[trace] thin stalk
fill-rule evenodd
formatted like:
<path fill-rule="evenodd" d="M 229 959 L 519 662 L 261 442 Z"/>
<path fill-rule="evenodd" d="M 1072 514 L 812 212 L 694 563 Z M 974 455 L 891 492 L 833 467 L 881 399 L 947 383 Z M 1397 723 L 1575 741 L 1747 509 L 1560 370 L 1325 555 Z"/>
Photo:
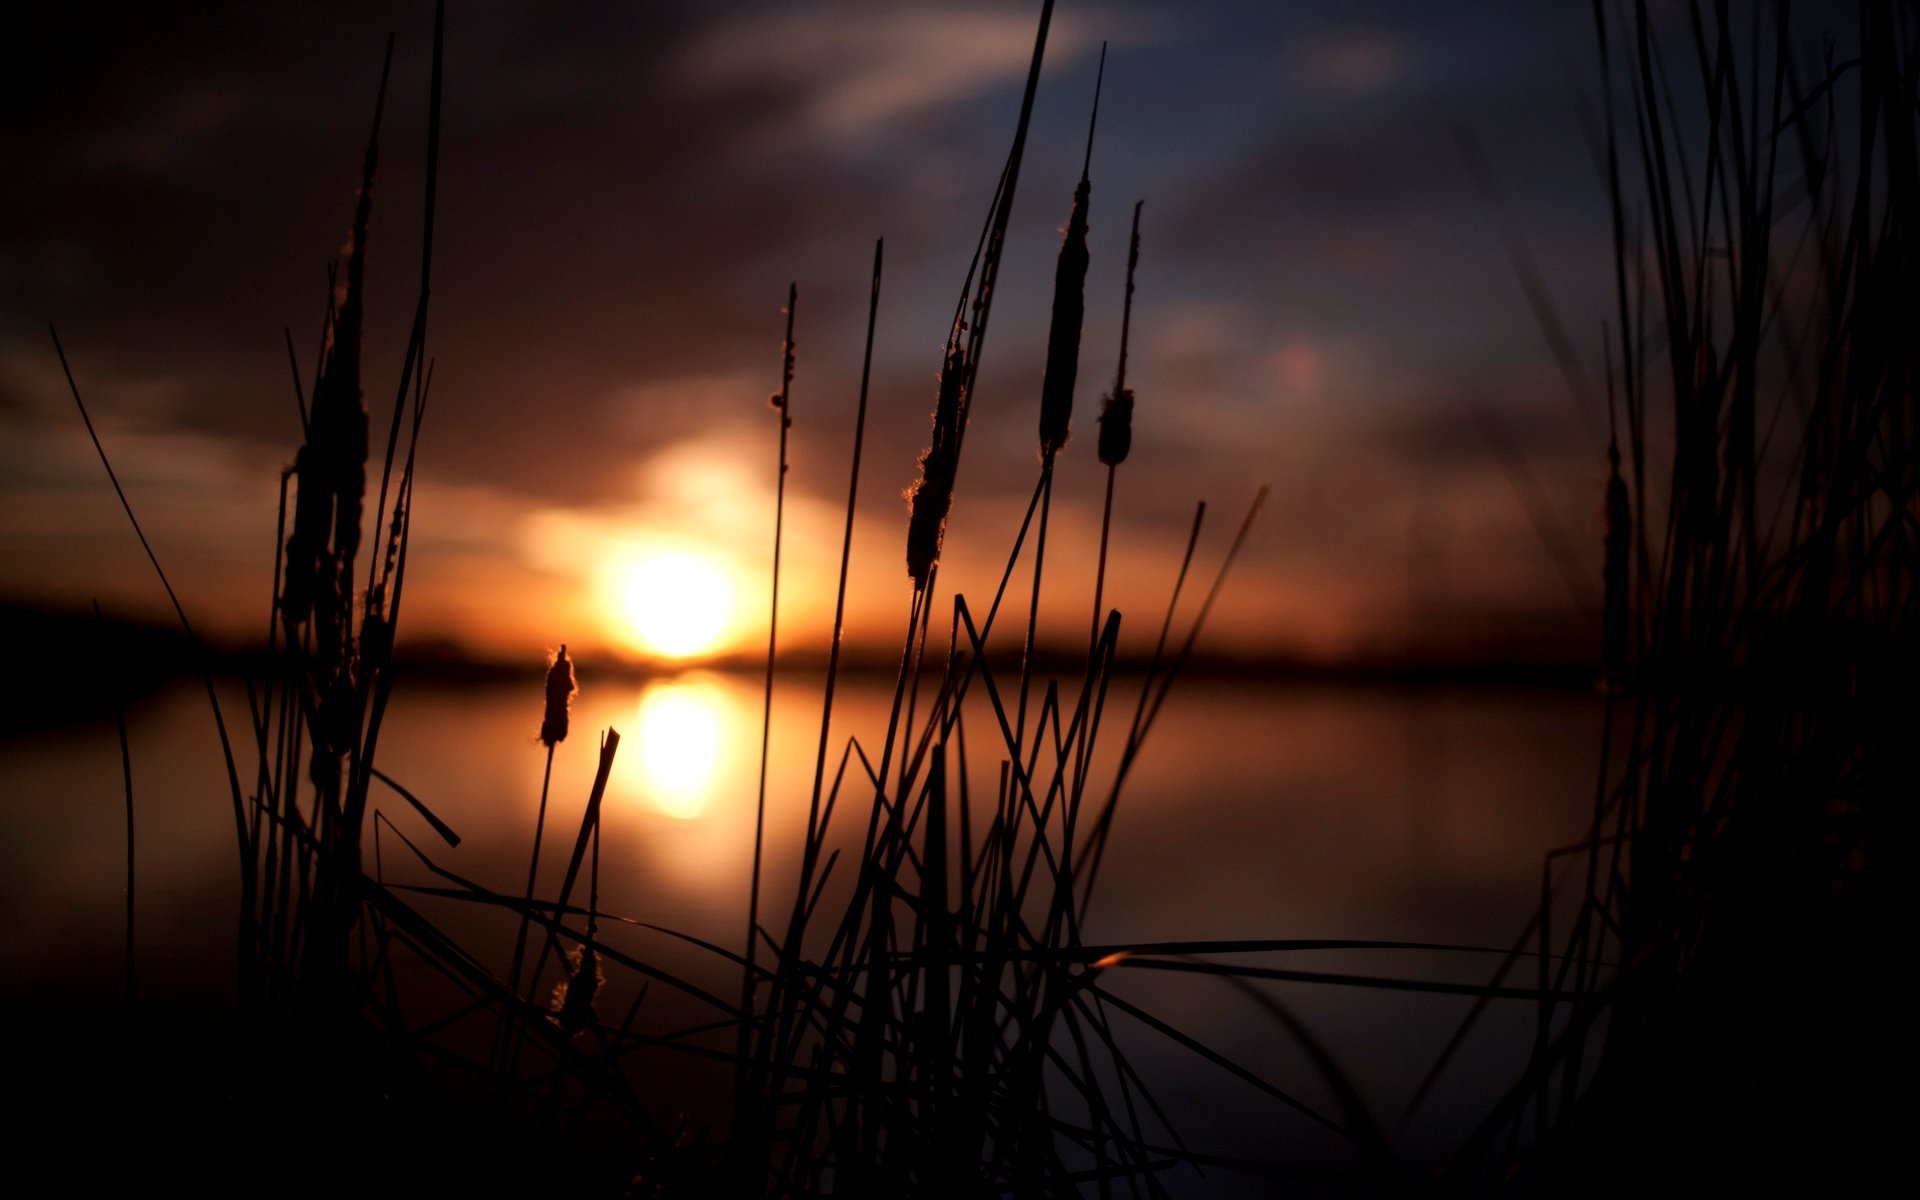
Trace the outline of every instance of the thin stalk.
<path fill-rule="evenodd" d="M 1042 465 L 1039 487 L 1040 511 L 1035 537 L 1035 557 L 1027 627 L 1022 658 L 1017 713 L 1010 750 L 1016 761 L 1021 760 L 1030 687 L 1031 674 L 1043 580 L 1044 560 L 1053 476 L 1053 455 L 1048 453 Z"/>
<path fill-rule="evenodd" d="M 126 855 L 125 904 L 125 934 L 123 996 L 125 1003 L 132 1005 L 135 995 L 135 950 L 136 940 L 135 865 L 136 861 L 133 778 L 130 759 L 130 746 L 125 714 L 125 706 L 120 690 L 116 687 L 111 689 L 123 777 Z M 105 623 L 97 599 L 92 603 L 97 624 L 104 630 Z"/>
<path fill-rule="evenodd" d="M 1089 647 L 1090 655 L 1099 638 L 1103 612 L 1104 584 L 1108 560 L 1111 520 L 1115 487 L 1116 466 L 1108 466 L 1106 473 L 1103 507 L 1092 611 Z"/>
<path fill-rule="evenodd" d="M 884 237 L 876 240 L 870 279 L 869 309 L 861 381 L 858 395 L 843 536 L 836 587 L 836 599 L 805 838 L 803 842 L 800 878 L 786 940 L 781 944 L 779 974 L 773 985 L 782 989 L 790 984 L 789 976 L 800 953 L 799 941 L 810 914 L 809 899 L 824 836 L 825 816 L 822 811 L 826 761 L 844 634 L 847 588 L 859 482 L 870 393 L 872 362 L 884 260 Z M 776 1042 L 784 1039 L 784 1029 L 764 1031 L 748 1066 L 757 1075 L 747 1083 L 756 1098 L 760 1076 L 773 1067 Z M 766 1176 L 767 1130 L 756 1128 L 747 1147 L 755 1179 Z M 780 1024 L 784 1027 L 788 1014 L 781 1013 Z M 750 931 L 750 941 L 758 932 Z"/>
<path fill-rule="evenodd" d="M 551 774 L 555 745 L 548 744 L 528 877 L 524 892 L 524 903 L 531 907 L 535 894 L 549 793 Z M 508 990 L 518 995 L 520 975 L 523 968 L 527 935 L 529 931 L 529 909 L 523 910 L 508 980 Z"/>
<path fill-rule="evenodd" d="M 70 391 L 111 484 L 132 527 L 171 604 L 182 629 L 200 656 L 202 682 L 212 711 L 223 756 L 240 855 L 242 899 L 239 933 L 242 994 L 247 994 L 253 960 L 257 862 L 231 742 L 221 706 L 212 682 L 207 646 L 199 638 L 141 526 L 109 460 L 78 389 L 55 328 L 48 327 Z"/>
<path fill-rule="evenodd" d="M 786 309 L 786 328 L 783 341 L 781 387 L 772 404 L 778 415 L 779 431 L 767 649 L 764 683 L 762 734 L 756 798 L 756 819 L 740 1008 L 743 1017 L 738 1030 L 737 1051 L 742 1065 L 748 1061 L 754 1000 L 760 891 L 764 843 L 764 828 L 779 607 L 785 483 L 788 472 L 788 447 L 791 424 L 790 396 L 794 367 L 794 317 L 797 300 L 797 283 L 790 283 Z M 743 1116 L 750 1075 L 743 1070 L 738 1074 L 736 1109 Z"/>
<path fill-rule="evenodd" d="M 507 993 L 517 999 L 520 995 L 520 982 L 524 961 L 531 914 L 535 894 L 549 795 L 552 765 L 556 743 L 549 742 L 546 747 L 547 751 L 528 877 L 524 892 L 523 906 L 507 983 Z M 513 1010 L 510 1005 L 503 1009 L 493 1051 L 498 1070 L 507 1070 L 507 1057 L 514 1040 Z M 510 1094 L 512 1078 L 504 1078 L 501 1094 L 503 1105 Z"/>
<path fill-rule="evenodd" d="M 820 814 L 830 725 L 844 631 L 846 592 L 859 479 L 870 390 L 872 355 L 882 274 L 884 238 L 876 241 L 870 288 L 869 309 L 861 385 L 858 399 L 841 556 L 836 588 L 835 614 L 822 707 L 821 727 L 809 804 L 809 814 L 799 895 L 804 902 L 813 868 L 817 864 L 818 840 L 822 836 Z"/>

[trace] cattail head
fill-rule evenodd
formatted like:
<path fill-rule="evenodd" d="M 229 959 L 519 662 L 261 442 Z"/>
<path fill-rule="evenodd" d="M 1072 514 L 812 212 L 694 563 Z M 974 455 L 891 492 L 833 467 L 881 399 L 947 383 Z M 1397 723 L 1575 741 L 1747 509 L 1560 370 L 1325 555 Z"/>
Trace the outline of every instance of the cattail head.
<path fill-rule="evenodd" d="M 307 444 L 297 452 L 292 472 L 296 488 L 292 527 L 286 543 L 286 566 L 280 605 L 287 617 L 294 622 L 303 622 L 310 616 L 314 602 L 320 559 L 323 554 L 331 511 L 331 491 L 319 477 L 314 465 L 314 453 Z"/>
<path fill-rule="evenodd" d="M 589 943 L 568 952 L 568 966 L 564 977 L 554 988 L 548 1005 L 558 1024 L 569 1033 L 576 1032 L 590 1024 L 594 1016 L 594 998 L 605 980 L 595 948 Z"/>
<path fill-rule="evenodd" d="M 577 691 L 572 663 L 567 654 L 566 646 L 562 643 L 547 673 L 545 691 L 545 711 L 538 740 L 550 748 L 567 738 L 570 701 Z"/>
<path fill-rule="evenodd" d="M 1039 431 L 1041 457 L 1050 459 L 1068 440 L 1079 349 L 1084 316 L 1084 286 L 1089 263 L 1087 218 L 1090 183 L 1084 176 L 1076 187 L 1071 213 L 1056 266 L 1056 278 L 1042 389 Z"/>
<path fill-rule="evenodd" d="M 361 385 L 364 298 L 367 249 L 379 119 L 376 112 L 375 133 L 367 148 L 362 186 L 358 196 L 341 299 L 331 328 L 331 340 L 313 398 L 308 441 L 323 483 L 331 492 L 335 510 L 333 522 L 334 555 L 342 562 L 342 571 L 349 579 L 360 542 L 369 440 L 368 417 Z"/>
<path fill-rule="evenodd" d="M 1098 445 L 1098 456 L 1101 463 L 1115 468 L 1127 458 L 1131 446 L 1131 423 L 1134 404 L 1134 393 L 1126 385 L 1127 356 L 1130 333 L 1131 308 L 1135 287 L 1134 279 L 1140 252 L 1139 224 L 1143 201 L 1137 201 L 1133 215 L 1123 308 L 1123 318 L 1115 382 L 1112 391 L 1103 398 Z"/>
<path fill-rule="evenodd" d="M 965 358 L 958 336 L 950 339 L 940 376 L 931 443 L 919 457 L 920 477 L 905 493 L 911 510 L 906 553 L 908 572 L 917 587 L 923 587 L 937 562 L 956 477 L 960 440 L 963 423 Z"/>
<path fill-rule="evenodd" d="M 1629 553 L 1631 537 L 1631 513 L 1627 490 L 1620 473 L 1620 456 L 1616 446 L 1609 446 L 1610 474 L 1606 492 L 1606 527 L 1604 547 L 1604 664 L 1608 683 L 1616 686 L 1625 682 L 1628 669 L 1628 629 L 1630 614 L 1628 587 Z"/>
<path fill-rule="evenodd" d="M 1133 389 L 1122 387 L 1118 392 L 1104 397 L 1102 411 L 1099 418 L 1098 457 L 1101 463 L 1110 467 L 1120 465 L 1129 455 L 1131 443 L 1131 425 L 1134 402 Z"/>
<path fill-rule="evenodd" d="M 299 622 L 311 616 L 316 605 L 341 606 L 340 596 L 326 596 L 322 578 L 331 557 L 335 573 L 349 578 L 360 543 L 368 451 L 368 418 L 360 381 L 366 223 L 370 213 L 371 149 L 367 177 L 357 208 L 343 296 L 330 319 L 320 377 L 315 388 L 306 439 L 296 458 L 297 489 L 292 530 L 287 541 L 287 571 L 281 606 L 290 618 Z M 322 613 L 322 618 L 337 621 L 337 614 Z"/>

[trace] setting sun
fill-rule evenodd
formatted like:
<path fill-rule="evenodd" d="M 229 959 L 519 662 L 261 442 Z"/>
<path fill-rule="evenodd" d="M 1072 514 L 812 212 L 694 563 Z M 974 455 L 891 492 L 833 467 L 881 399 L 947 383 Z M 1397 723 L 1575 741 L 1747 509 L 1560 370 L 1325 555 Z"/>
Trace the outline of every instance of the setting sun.
<path fill-rule="evenodd" d="M 715 558 L 692 550 L 662 549 L 638 554 L 618 572 L 613 582 L 613 603 L 616 621 L 627 639 L 648 652 L 672 658 L 694 657 L 717 649 L 726 637 L 735 607 L 736 588 L 728 570 Z"/>

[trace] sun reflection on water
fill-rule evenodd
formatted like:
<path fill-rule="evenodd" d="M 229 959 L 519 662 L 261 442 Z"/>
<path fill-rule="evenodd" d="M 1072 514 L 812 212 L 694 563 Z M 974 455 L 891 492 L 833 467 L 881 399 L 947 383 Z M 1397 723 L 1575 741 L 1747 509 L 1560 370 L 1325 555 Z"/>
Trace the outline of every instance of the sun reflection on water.
<path fill-rule="evenodd" d="M 700 817 L 712 796 L 729 739 L 728 698 L 715 683 L 695 677 L 650 684 L 640 698 L 637 735 L 644 796 L 661 813 L 682 820 Z"/>

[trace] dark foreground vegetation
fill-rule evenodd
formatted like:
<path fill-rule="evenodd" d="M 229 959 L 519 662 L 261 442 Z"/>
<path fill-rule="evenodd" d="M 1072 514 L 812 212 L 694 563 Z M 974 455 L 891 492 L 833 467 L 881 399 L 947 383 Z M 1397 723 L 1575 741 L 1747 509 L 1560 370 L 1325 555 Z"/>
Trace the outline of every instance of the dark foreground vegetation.
<path fill-rule="evenodd" d="M 1537 944 L 1568 956 L 1541 980 L 1572 985 L 1574 1000 L 1542 1002 L 1535 1068 L 1502 1108 L 1542 1139 L 1532 1176 L 1557 1188 L 1663 1179 L 1713 1189 L 1776 1188 L 1852 1192 L 1897 1175 L 1895 1106 L 1907 1069 L 1894 975 L 1910 884 L 1920 711 L 1911 682 L 1920 663 L 1920 439 L 1920 226 L 1920 16 L 1910 4 L 1865 2 L 1824 46 L 1807 39 L 1786 5 L 1692 5 L 1687 36 L 1663 42 L 1646 12 L 1595 7 L 1612 96 L 1604 149 L 1614 214 L 1617 314 L 1608 349 L 1613 469 L 1607 500 L 1609 730 L 1624 731 L 1603 761 L 1589 838 L 1547 869 L 1574 884 L 1541 908 Z"/>

